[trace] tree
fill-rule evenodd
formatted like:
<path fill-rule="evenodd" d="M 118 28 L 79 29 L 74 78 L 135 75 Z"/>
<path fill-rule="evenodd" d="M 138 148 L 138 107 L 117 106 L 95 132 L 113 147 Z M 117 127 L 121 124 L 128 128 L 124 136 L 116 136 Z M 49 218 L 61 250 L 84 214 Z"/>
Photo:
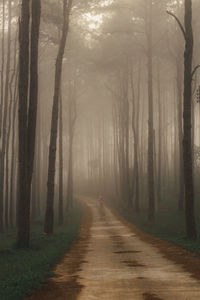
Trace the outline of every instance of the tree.
<path fill-rule="evenodd" d="M 44 232 L 48 234 L 53 234 L 54 214 L 54 190 L 55 170 L 56 152 L 56 148 L 58 128 L 58 116 L 59 102 L 60 90 L 62 71 L 62 65 L 64 54 L 67 38 L 69 27 L 69 17 L 72 5 L 72 0 L 66 1 L 68 0 L 63 0 L 63 21 L 62 34 L 61 38 L 57 57 L 56 62 L 55 74 L 54 91 L 53 103 L 51 123 L 51 132 L 49 149 L 48 170 L 47 193 L 46 210 L 45 217 Z"/>
<path fill-rule="evenodd" d="M 31 186 L 33 167 L 35 148 L 35 136 L 37 112 L 38 84 L 38 45 L 40 21 L 40 15 L 41 7 L 40 0 L 32 1 L 32 7 L 31 11 L 32 15 L 31 34 L 31 45 L 30 42 L 30 1 L 22 1 L 21 16 L 19 32 L 19 123 L 19 195 L 17 213 L 18 229 L 17 244 L 19 248 L 29 247 L 30 235 L 30 208 Z M 30 86 L 29 83 L 29 77 L 30 79 Z"/>
<path fill-rule="evenodd" d="M 153 56 L 152 49 L 153 51 L 152 38 L 152 0 L 147 0 L 146 9 L 146 29 L 147 44 L 148 76 L 148 131 L 148 194 L 149 200 L 148 217 L 150 222 L 154 221 L 155 217 L 155 200 L 154 177 L 154 136 L 153 113 Z"/>
<path fill-rule="evenodd" d="M 59 196 L 58 215 L 58 221 L 59 225 L 62 225 L 63 223 L 63 114 L 62 95 L 60 95 L 59 110 Z"/>
<path fill-rule="evenodd" d="M 1 87 L 1 91 L 3 99 L 1 103 L 1 108 L 3 108 L 2 123 L 2 147 L 0 155 L 0 165 L 1 163 L 0 170 L 0 231 L 2 231 L 4 226 L 3 227 L 3 222 L 4 200 L 4 191 L 5 187 L 4 183 L 5 177 L 5 159 L 6 155 L 7 135 L 7 122 L 8 112 L 9 90 L 10 70 L 11 48 L 11 0 L 10 0 L 8 4 L 9 4 L 8 9 L 8 26 L 7 47 L 6 72 L 5 81 L 5 87 L 3 90 L 3 84 Z M 5 16 L 5 4 L 3 1 L 3 25 L 2 50 L 2 59 L 3 61 L 4 59 L 4 44 Z M 2 70 L 1 79 L 2 85 L 4 82 L 4 62 L 2 61 Z M 8 209 L 6 209 L 6 224 L 7 222 L 7 213 Z M 6 208 L 8 208 L 7 203 L 5 204 Z"/>
<path fill-rule="evenodd" d="M 29 99 L 28 122 L 28 129 L 27 127 L 28 133 L 27 139 L 28 147 L 28 198 L 32 197 L 31 196 L 31 185 L 33 172 L 34 160 L 35 149 L 36 133 L 37 111 L 38 101 L 38 53 L 39 31 L 40 27 L 41 5 L 41 0 L 33 0 L 32 3 L 32 13 L 31 36 L 30 59 L 30 76 Z"/>
<path fill-rule="evenodd" d="M 3 115 L 3 111 L 4 93 L 4 78 L 5 60 L 5 0 L 3 0 L 2 3 L 2 32 L 1 45 L 2 43 L 1 50 L 2 51 L 1 58 L 1 94 L 0 111 L 0 137 L 2 133 Z M 0 221 L 2 224 L 3 222 L 0 219 Z M 0 201 L 0 205 L 3 207 L 1 203 Z M 1 210 L 3 214 L 3 210 L 1 208 Z M 1 215 L 0 218 L 2 218 Z M 0 200 L 1 202 L 1 198 Z"/>
<path fill-rule="evenodd" d="M 74 86 L 69 86 L 69 90 L 68 109 L 68 116 L 69 136 L 69 151 L 68 168 L 68 172 L 67 191 L 67 209 L 69 209 L 73 207 L 73 142 L 74 138 L 75 124 L 77 116 L 76 99 L 76 82 L 73 82 L 75 83 L 70 84 Z"/>
<path fill-rule="evenodd" d="M 184 117 L 183 125 L 184 129 L 183 140 L 183 157 L 185 188 L 185 200 L 186 232 L 188 238 L 196 238 L 196 228 L 194 210 L 194 189 L 193 168 L 192 139 L 191 132 L 192 134 L 191 127 L 192 103 L 192 80 L 193 74 L 192 70 L 193 48 L 193 40 L 192 17 L 192 0 L 185 0 L 185 42 L 184 65 L 184 106 L 183 119 Z"/>
<path fill-rule="evenodd" d="M 194 41 L 192 23 L 192 0 L 185 0 L 185 16 L 184 20 L 185 28 L 183 26 L 180 21 L 172 12 L 167 12 L 174 17 L 178 23 L 181 30 L 183 34 L 185 41 L 184 66 L 184 96 L 183 119 L 183 161 L 184 175 L 185 197 L 185 207 L 186 229 L 186 233 L 188 238 L 192 239 L 196 239 L 197 235 L 196 230 L 195 218 L 194 209 L 194 189 L 193 166 L 192 127 L 192 79 L 196 71 L 199 66 L 195 67 L 192 71 L 192 65 L 194 45 Z"/>
<path fill-rule="evenodd" d="M 27 172 L 28 170 L 27 165 L 28 161 L 27 142 L 27 111 L 28 107 L 29 71 L 29 39 L 30 17 L 30 0 L 23 0 L 21 8 L 21 17 L 19 27 L 19 92 L 19 109 L 18 113 L 19 139 L 19 191 L 18 208 L 17 206 L 18 214 L 18 234 L 17 241 L 18 247 L 29 247 L 29 202 L 27 198 Z"/>
<path fill-rule="evenodd" d="M 15 165 L 17 155 L 14 153 L 16 153 L 15 149 L 16 135 L 16 120 L 17 114 L 18 94 L 18 73 L 17 54 L 18 30 L 16 33 L 14 51 L 14 61 L 13 72 L 12 77 L 10 83 L 10 90 L 11 98 L 13 102 L 12 118 L 11 137 L 11 152 L 10 173 L 10 201 L 9 212 L 10 226 L 14 228 L 14 203 L 15 191 L 14 187 L 15 179 Z M 14 91 L 12 91 L 12 83 L 14 83 Z"/>
<path fill-rule="evenodd" d="M 135 208 L 136 212 L 139 212 L 140 210 L 139 195 L 139 170 L 138 151 L 138 145 L 139 141 L 138 140 L 138 126 L 139 128 L 138 122 L 136 119 L 136 103 L 134 86 L 133 79 L 133 75 L 131 70 L 131 74 L 130 78 L 131 82 L 132 100 L 132 127 L 134 139 L 134 170 L 135 188 Z M 139 76 L 139 81 L 138 92 L 138 96 L 139 98 L 140 80 L 140 73 Z M 139 69 L 139 74 L 140 72 L 140 67 Z"/>
<path fill-rule="evenodd" d="M 8 164 L 9 158 L 8 160 L 9 142 L 10 135 L 11 115 L 11 111 L 12 101 L 11 96 L 9 100 L 10 84 L 11 76 L 10 78 L 11 45 L 11 22 L 12 18 L 11 11 L 11 0 L 8 3 L 8 28 L 7 55 L 6 72 L 5 87 L 4 105 L 3 124 L 2 148 L 1 159 L 1 185 L 0 196 L 2 199 L 5 191 L 5 227 L 8 228 L 8 205 L 9 207 L 8 198 L 8 188 L 9 168 Z M 5 179 L 5 185 L 4 182 L 4 177 Z"/>

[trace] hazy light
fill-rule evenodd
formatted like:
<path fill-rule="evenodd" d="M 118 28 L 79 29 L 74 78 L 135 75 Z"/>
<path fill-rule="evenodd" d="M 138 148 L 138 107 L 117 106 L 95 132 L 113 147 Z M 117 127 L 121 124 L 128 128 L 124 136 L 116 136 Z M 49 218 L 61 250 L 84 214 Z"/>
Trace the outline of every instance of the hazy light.
<path fill-rule="evenodd" d="M 98 14 L 98 15 L 90 13 L 85 13 L 83 16 L 86 21 L 87 21 L 89 29 L 94 30 L 96 30 L 100 28 L 103 22 L 103 14 Z"/>
<path fill-rule="evenodd" d="M 113 2 L 113 0 L 106 0 L 102 1 L 100 5 L 101 7 L 105 7 L 111 5 Z"/>

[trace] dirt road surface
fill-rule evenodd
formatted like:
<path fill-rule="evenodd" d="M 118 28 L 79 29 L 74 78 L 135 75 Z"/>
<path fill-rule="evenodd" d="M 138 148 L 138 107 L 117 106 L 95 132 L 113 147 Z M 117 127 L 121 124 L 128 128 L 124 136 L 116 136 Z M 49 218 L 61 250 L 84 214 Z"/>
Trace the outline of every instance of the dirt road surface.
<path fill-rule="evenodd" d="M 100 207 L 95 199 L 87 199 L 87 204 L 89 208 L 82 226 L 79 238 L 71 248 L 71 250 L 57 266 L 55 270 L 55 277 L 41 290 L 28 299 L 33 300 L 46 300 L 50 299 L 59 300 L 72 300 L 76 299 L 81 300 L 138 300 L 142 299 L 151 300 L 161 299 L 172 300 L 188 300 L 193 299 L 200 300 L 200 281 L 192 274 L 185 269 L 186 265 L 177 264 L 174 260 L 169 260 L 160 248 L 145 240 L 139 236 L 137 232 L 114 214 L 111 210 L 106 207 Z M 191 263 L 195 262 L 200 264 L 200 259 L 193 257 Z M 187 253 L 180 250 L 179 256 L 185 256 Z M 88 218 L 93 220 L 88 224 Z M 188 259 L 190 259 L 188 252 Z"/>

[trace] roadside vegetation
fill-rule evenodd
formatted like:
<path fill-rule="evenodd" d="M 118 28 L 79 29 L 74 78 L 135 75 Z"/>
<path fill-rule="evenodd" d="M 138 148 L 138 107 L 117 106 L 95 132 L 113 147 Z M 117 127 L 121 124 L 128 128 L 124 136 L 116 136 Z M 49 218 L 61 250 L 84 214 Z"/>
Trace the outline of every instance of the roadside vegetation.
<path fill-rule="evenodd" d="M 200 254 L 200 238 L 198 235 L 197 239 L 192 240 L 187 238 L 185 232 L 185 215 L 183 211 L 178 211 L 176 208 L 174 198 L 172 198 L 170 202 L 168 200 L 166 208 L 166 202 L 162 202 L 159 207 L 159 209 L 156 214 L 155 221 L 150 224 L 148 220 L 146 211 L 144 208 L 138 215 L 133 209 L 129 210 L 120 204 L 115 202 L 111 202 L 110 205 L 126 220 L 134 225 L 139 229 L 144 232 L 151 235 L 178 245 L 183 248 L 198 254 Z M 200 217 L 198 213 L 199 209 L 199 205 L 197 202 L 198 210 L 196 207 L 196 215 L 197 229 L 200 225 Z"/>
<path fill-rule="evenodd" d="M 65 218 L 66 219 L 64 225 L 60 226 L 55 226 L 55 230 L 53 235 L 45 235 L 42 231 L 42 222 L 34 225 L 32 225 L 30 245 L 30 249 L 17 249 L 15 246 L 15 240 L 16 234 L 15 230 L 9 230 L 8 232 L 0 234 L 0 300 L 19 300 L 24 299 L 24 297 L 31 294 L 34 290 L 39 288 L 43 282 L 45 284 L 46 279 L 53 276 L 52 269 L 55 264 L 60 260 L 62 256 L 69 248 L 72 242 L 78 234 L 82 211 L 82 208 L 80 204 L 76 204 L 76 205 Z"/>

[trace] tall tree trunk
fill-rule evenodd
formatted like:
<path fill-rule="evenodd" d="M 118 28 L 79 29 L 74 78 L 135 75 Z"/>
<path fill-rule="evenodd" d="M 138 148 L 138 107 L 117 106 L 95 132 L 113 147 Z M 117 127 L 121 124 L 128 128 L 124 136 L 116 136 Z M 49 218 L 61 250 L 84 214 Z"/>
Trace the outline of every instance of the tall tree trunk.
<path fill-rule="evenodd" d="M 38 95 L 38 52 L 39 34 L 40 28 L 41 6 L 41 0 L 33 0 L 32 3 L 32 17 L 31 32 L 30 63 L 30 78 L 29 99 L 28 122 L 28 131 L 27 135 L 28 149 L 28 179 L 27 196 L 30 202 L 31 194 L 31 185 L 33 172 L 34 162 L 35 151 L 36 137 L 36 127 L 37 117 Z"/>
<path fill-rule="evenodd" d="M 36 171 L 37 185 L 36 183 L 37 188 L 36 201 L 36 205 L 37 217 L 40 217 L 41 213 L 41 190 L 43 177 L 42 174 L 42 157 L 41 140 L 42 136 L 40 131 L 38 138 L 37 145 L 37 156 L 36 167 Z M 41 124 L 40 118 L 42 118 L 39 115 L 39 124 Z"/>
<path fill-rule="evenodd" d="M 182 120 L 183 112 L 183 98 L 182 93 L 183 89 L 182 88 L 183 82 L 182 73 L 182 69 L 181 64 L 182 66 L 181 60 L 178 58 L 176 63 L 177 67 L 177 91 L 178 101 L 177 105 L 178 117 L 178 135 L 179 155 L 179 187 L 178 204 L 178 208 L 181 212 L 182 211 L 184 206 L 184 181 L 183 162 L 183 118 Z"/>
<path fill-rule="evenodd" d="M 136 132 L 135 130 L 136 138 L 136 147 L 137 145 L 136 153 L 137 151 L 135 159 L 137 159 L 136 165 L 137 163 L 136 170 L 136 210 L 140 211 L 140 169 L 139 150 L 139 145 L 140 127 L 140 116 L 141 98 L 141 62 L 140 60 L 139 65 L 138 81 L 137 94 L 137 106 L 136 110 L 137 114 L 136 119 Z"/>
<path fill-rule="evenodd" d="M 5 181 L 5 175 L 6 171 L 5 166 L 6 151 L 7 139 L 7 123 L 8 113 L 9 91 L 10 69 L 11 47 L 11 0 L 9 0 L 8 15 L 8 27 L 7 48 L 7 55 L 6 70 L 5 87 L 4 92 L 5 90 L 4 99 L 3 117 L 2 130 L 2 146 L 0 162 L 1 162 L 0 167 L 0 229 L 2 232 L 3 228 L 3 216 L 4 208 L 3 201 L 4 203 Z M 8 205 L 9 204 L 5 203 L 6 213 L 6 221 L 7 223 L 8 209 Z"/>
<path fill-rule="evenodd" d="M 60 95 L 59 116 L 59 197 L 58 216 L 58 221 L 59 225 L 62 225 L 63 223 L 63 120 L 62 101 L 62 95 Z"/>
<path fill-rule="evenodd" d="M 184 125 L 183 144 L 183 156 L 185 192 L 185 205 L 186 227 L 187 238 L 196 238 L 197 235 L 196 230 L 195 218 L 194 209 L 194 185 L 193 172 L 192 149 L 192 139 L 191 132 L 192 134 L 191 126 L 192 94 L 192 70 L 193 48 L 193 40 L 192 17 L 192 0 L 185 0 L 185 38 L 186 42 L 185 44 L 184 65 L 185 69 L 184 70 L 184 110 L 183 114 L 184 118 L 183 127 Z"/>
<path fill-rule="evenodd" d="M 14 101 L 12 117 L 12 129 L 11 142 L 12 140 L 11 149 L 11 161 L 10 180 L 10 203 L 9 212 L 10 226 L 13 227 L 14 227 L 14 199 L 17 199 L 17 191 L 15 188 L 15 181 L 16 183 L 15 176 L 15 169 L 17 158 L 17 154 L 15 150 L 16 142 L 16 129 L 15 131 L 16 125 L 17 110 L 18 98 L 18 71 L 15 76 L 15 84 Z"/>
<path fill-rule="evenodd" d="M 67 211 L 73 207 L 73 159 L 72 155 L 73 143 L 73 139 L 71 136 L 69 139 L 69 151 L 68 168 L 68 173 L 67 190 Z"/>
<path fill-rule="evenodd" d="M 12 140 L 11 147 L 11 160 L 10 179 L 10 201 L 9 214 L 10 224 L 12 228 L 14 225 L 14 196 L 17 194 L 15 188 L 14 190 L 15 178 L 15 167 L 16 153 L 15 149 L 16 141 L 16 129 L 15 131 L 16 125 L 17 110 L 18 98 L 18 94 L 19 93 L 15 92 L 14 99 L 13 111 L 12 116 L 12 127 L 11 142 Z M 18 82 L 18 74 L 16 74 L 16 79 L 15 86 L 17 86 Z"/>
<path fill-rule="evenodd" d="M 69 116 L 69 152 L 68 169 L 68 173 L 67 192 L 67 209 L 69 209 L 73 207 L 73 148 L 74 134 L 76 118 L 76 107 L 75 84 L 73 88 L 74 89 L 70 92 L 69 99 L 69 104 L 68 108 Z M 95 154 L 94 156 L 94 162 L 95 160 Z"/>
<path fill-rule="evenodd" d="M 131 73 L 131 81 L 132 99 L 132 126 L 134 141 L 134 172 L 135 188 L 132 190 L 135 192 L 133 196 L 135 201 L 135 208 L 136 212 L 139 212 L 140 208 L 139 203 L 139 171 L 138 152 L 138 136 L 136 132 L 136 125 L 138 125 L 136 121 L 136 111 L 135 94 L 133 82 L 133 77 Z"/>
<path fill-rule="evenodd" d="M 10 85 L 10 101 L 8 111 L 8 128 L 6 146 L 6 151 L 5 170 L 6 174 L 5 183 L 5 227 L 8 228 L 9 226 L 9 209 L 10 205 L 9 200 L 9 178 L 9 157 L 10 141 L 11 129 L 12 121 L 11 123 L 13 101 L 12 88 Z"/>
<path fill-rule="evenodd" d="M 2 148 L 2 158 L 1 162 L 2 164 L 2 168 L 4 168 L 1 180 L 4 181 L 4 177 L 6 182 L 2 182 L 3 186 L 2 190 L 0 193 L 3 193 L 3 198 L 5 198 L 5 227 L 8 228 L 9 216 L 8 217 L 9 205 L 9 194 L 8 196 L 9 190 L 9 148 L 10 130 L 11 120 L 12 98 L 12 94 L 10 94 L 10 81 L 12 78 L 10 75 L 10 71 L 11 49 L 11 17 L 12 19 L 11 12 L 11 1 L 9 1 L 8 4 L 8 30 L 7 51 L 7 61 L 6 72 L 5 93 L 4 114 L 6 114 L 7 115 L 3 115 L 3 127 Z"/>
<path fill-rule="evenodd" d="M 19 187 L 18 214 L 21 214 L 18 218 L 18 239 L 17 241 L 18 247 L 28 247 L 30 238 L 30 211 L 31 189 L 35 149 L 35 140 L 37 112 L 38 92 L 38 48 L 41 6 L 40 0 L 32 1 L 31 13 L 32 18 L 31 29 L 31 46 L 30 43 L 30 1 L 22 1 L 22 14 L 20 28 L 20 48 L 19 63 L 20 67 L 19 84 Z M 30 73 L 30 87 L 29 84 L 29 71 Z M 29 60 L 30 62 L 30 71 L 29 68 Z M 30 44 L 30 50 L 28 49 Z M 29 92 L 29 98 L 27 97 Z M 25 80 L 24 83 L 21 81 Z"/>
<path fill-rule="evenodd" d="M 120 172 L 121 190 L 121 199 L 127 207 L 132 207 L 132 202 L 130 182 L 129 157 L 129 122 L 130 120 L 129 109 L 128 88 L 129 90 L 128 66 L 126 65 L 124 69 L 119 74 L 118 80 L 119 86 L 119 93 L 120 94 L 116 95 L 117 105 L 118 119 L 119 141 L 118 156 Z"/>
<path fill-rule="evenodd" d="M 34 170 L 35 170 L 32 178 L 31 185 L 31 190 L 30 194 L 31 200 L 31 222 L 35 222 L 35 221 L 37 217 L 37 175 L 35 171 L 36 171 L 37 164 L 35 163 L 37 163 L 37 159 L 35 157 L 34 162 Z"/>
<path fill-rule="evenodd" d="M 19 122 L 18 120 L 19 132 L 19 180 L 18 184 L 19 188 L 19 194 L 17 212 L 18 217 L 17 218 L 18 227 L 17 244 L 19 248 L 28 247 L 29 245 L 30 233 L 29 235 L 30 229 L 29 219 L 30 217 L 30 204 L 27 198 L 27 180 L 28 170 L 27 166 L 28 162 L 27 139 L 27 124 L 28 120 L 27 116 L 28 104 L 29 74 L 29 39 L 30 17 L 30 0 L 23 0 L 21 10 L 21 16 L 19 32 L 19 109 L 18 114 Z"/>
<path fill-rule="evenodd" d="M 113 105 L 112 121 L 113 125 L 113 166 L 114 164 L 113 173 L 114 178 L 115 194 L 113 195 L 117 196 L 118 199 L 119 197 L 119 181 L 118 164 L 117 157 L 118 151 L 118 147 L 117 140 L 118 142 L 117 119 L 117 113 L 115 103 Z"/>
<path fill-rule="evenodd" d="M 163 124 L 162 123 L 162 115 L 161 100 L 161 96 L 160 77 L 160 67 L 159 60 L 157 60 L 157 72 L 158 98 L 158 124 L 159 122 L 158 134 L 159 138 L 158 139 L 158 169 L 157 188 L 157 200 L 159 204 L 161 201 L 161 185 L 162 167 L 162 128 Z"/>
<path fill-rule="evenodd" d="M 15 138 L 16 134 L 15 130 L 17 110 L 18 96 L 18 76 L 17 55 L 17 48 L 18 36 L 18 32 L 17 30 L 14 45 L 14 53 L 13 71 L 10 83 L 10 96 L 12 100 L 13 103 L 11 115 L 11 130 L 11 148 L 10 175 L 10 179 L 9 185 L 10 183 L 9 192 L 9 197 L 10 201 L 9 210 L 9 216 L 10 224 L 11 228 L 14 227 L 14 195 L 16 191 L 15 192 L 14 185 L 14 161 L 16 153 L 15 148 Z M 13 85 L 14 82 L 14 87 Z"/>
<path fill-rule="evenodd" d="M 154 178 L 154 137 L 153 114 L 153 66 L 152 49 L 153 49 L 152 42 L 152 0 L 147 0 L 147 4 L 146 25 L 147 47 L 148 73 L 148 128 L 148 192 L 149 200 L 148 217 L 150 222 L 153 222 L 155 218 L 155 201 Z"/>
<path fill-rule="evenodd" d="M 4 80 L 5 58 L 5 0 L 2 0 L 2 36 L 1 43 L 2 41 L 1 52 L 2 50 L 1 57 L 1 94 L 0 111 L 0 138 L 2 134 L 2 132 L 3 117 L 3 113 L 4 95 Z M 0 206 L 0 211 L 1 209 L 1 207 Z M 0 217 L 1 218 L 1 214 Z M 0 200 L 1 201 L 1 198 Z M 0 221 L 1 223 L 1 220 Z M 1 205 L 1 203 L 0 204 Z"/>
<path fill-rule="evenodd" d="M 62 35 L 59 47 L 58 55 L 56 61 L 55 80 L 54 89 L 53 106 L 52 111 L 51 128 L 51 132 L 49 150 L 48 174 L 47 189 L 47 196 L 46 209 L 44 229 L 45 233 L 49 234 L 53 234 L 54 216 L 54 188 L 55 172 L 56 150 L 57 139 L 58 123 L 58 110 L 59 104 L 60 88 L 62 72 L 62 65 L 64 53 L 65 48 L 67 39 L 69 23 L 69 16 L 71 9 L 72 4 L 72 0 L 66 1 L 68 0 L 63 0 L 63 22 Z"/>

